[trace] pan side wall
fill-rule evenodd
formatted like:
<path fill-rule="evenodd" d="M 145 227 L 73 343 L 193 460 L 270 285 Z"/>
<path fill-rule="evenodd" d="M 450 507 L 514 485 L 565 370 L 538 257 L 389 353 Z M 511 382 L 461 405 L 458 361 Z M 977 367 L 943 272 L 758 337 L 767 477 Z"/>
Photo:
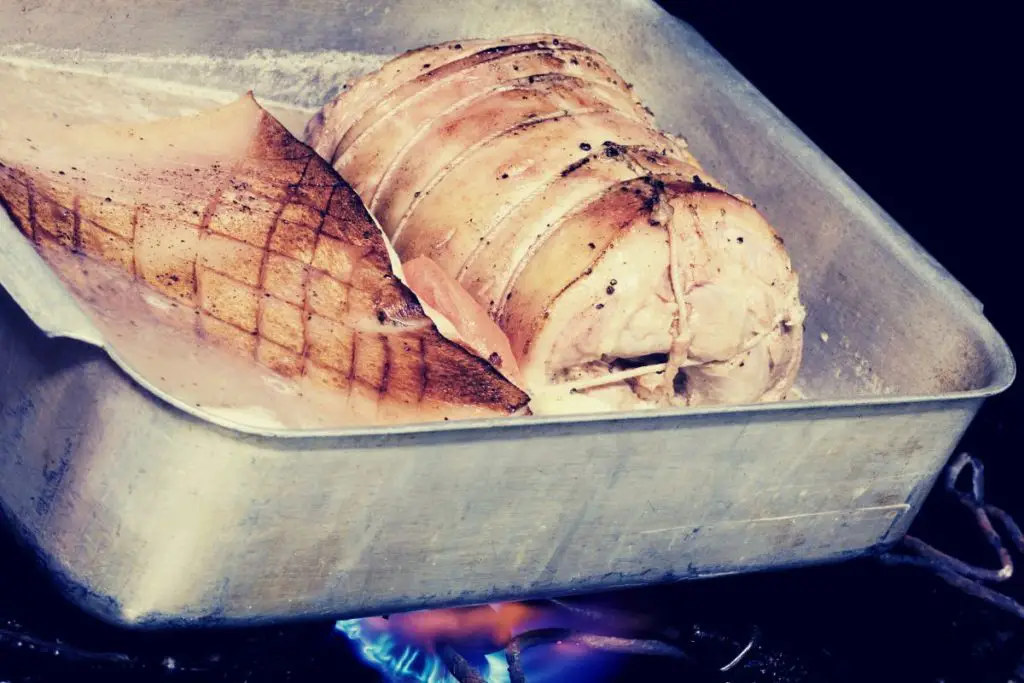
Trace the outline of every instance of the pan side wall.
<path fill-rule="evenodd" d="M 142 393 L 100 354 L 81 344 L 43 338 L 7 298 L 0 326 L 0 502 L 62 582 L 74 601 L 107 620 L 136 627 L 184 623 L 224 623 L 363 614 L 619 587 L 754 569 L 778 568 L 854 556 L 899 537 L 977 407 L 974 402 L 764 413 L 514 427 L 509 429 L 284 442 L 242 437 L 201 423 Z"/>

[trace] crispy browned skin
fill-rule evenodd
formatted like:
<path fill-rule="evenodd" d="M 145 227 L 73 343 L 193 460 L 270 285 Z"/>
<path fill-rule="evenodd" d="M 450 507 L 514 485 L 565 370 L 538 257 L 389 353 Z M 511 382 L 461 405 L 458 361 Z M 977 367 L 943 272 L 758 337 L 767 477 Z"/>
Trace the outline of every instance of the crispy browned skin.
<path fill-rule="evenodd" d="M 592 48 L 565 36 L 531 35 L 492 40 L 453 41 L 408 52 L 354 82 L 309 121 L 304 138 L 348 180 L 383 227 L 402 260 L 428 256 L 468 291 L 508 336 L 537 413 L 544 397 L 558 397 L 557 410 L 613 409 L 778 400 L 792 387 L 801 361 L 803 333 L 798 281 L 780 237 L 748 200 L 728 192 L 702 168 L 681 139 L 662 132 L 624 79 Z"/>
<path fill-rule="evenodd" d="M 0 199 L 21 230 L 43 251 L 54 247 L 112 264 L 176 301 L 195 309 L 195 332 L 288 377 L 306 376 L 383 407 L 382 412 L 395 413 L 395 405 L 436 417 L 511 414 L 526 405 L 527 396 L 500 376 L 488 363 L 443 337 L 413 295 L 394 274 L 384 238 L 352 188 L 326 163 L 257 104 L 250 94 L 223 108 L 188 117 L 127 128 L 94 126 L 76 130 L 56 130 L 0 145 Z"/>

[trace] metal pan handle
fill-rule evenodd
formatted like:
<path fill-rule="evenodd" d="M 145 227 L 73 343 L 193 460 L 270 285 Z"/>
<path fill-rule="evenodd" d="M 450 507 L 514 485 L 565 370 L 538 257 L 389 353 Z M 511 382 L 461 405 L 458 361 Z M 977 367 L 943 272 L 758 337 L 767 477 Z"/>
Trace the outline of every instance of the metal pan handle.
<path fill-rule="evenodd" d="M 1024 619 L 1024 606 L 1013 599 L 986 586 L 983 582 L 1001 583 L 1009 580 L 1013 576 L 1014 566 L 1010 553 L 999 532 L 995 528 L 991 520 L 996 519 L 1019 553 L 1024 554 L 1024 534 L 1010 515 L 1003 510 L 985 501 L 983 467 L 981 462 L 967 453 L 962 453 L 951 462 L 946 471 L 945 490 L 954 496 L 973 516 L 985 540 L 998 558 L 999 567 L 990 569 L 974 566 L 957 559 L 910 535 L 905 536 L 900 545 L 909 553 L 889 552 L 878 557 L 879 561 L 891 566 L 912 566 L 926 569 L 954 587 L 995 607 Z M 970 487 L 967 491 L 957 488 L 964 472 L 970 470 Z"/>

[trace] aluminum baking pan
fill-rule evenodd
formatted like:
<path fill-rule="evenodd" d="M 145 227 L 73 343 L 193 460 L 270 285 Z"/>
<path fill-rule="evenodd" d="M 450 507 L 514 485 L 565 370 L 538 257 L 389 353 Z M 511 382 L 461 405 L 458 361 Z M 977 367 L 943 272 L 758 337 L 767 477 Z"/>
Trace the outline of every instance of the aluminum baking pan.
<path fill-rule="evenodd" d="M 240 427 L 164 394 L 126 364 L 0 211 L 0 394 L 0 501 L 5 516 L 39 555 L 70 599 L 105 620 L 135 627 L 246 623 L 316 617 L 348 617 L 402 610 L 571 593 L 840 560 L 888 548 L 902 536 L 982 401 L 1008 387 L 1016 374 L 1012 356 L 974 298 L 697 34 L 649 1 L 454 0 L 336 3 L 227 0 L 196 3 L 37 0 L 31 8 L 0 6 L 0 75 L 23 85 L 0 88 L 0 136 L 6 111 L 50 89 L 67 116 L 83 115 L 96 88 L 158 88 L 135 114 L 174 110 L 173 96 L 224 101 L 251 87 L 296 127 L 353 73 L 369 70 L 394 53 L 442 40 L 553 31 L 575 36 L 604 52 L 654 110 L 663 128 L 684 134 L 711 174 L 758 203 L 782 234 L 801 277 L 808 313 L 805 358 L 798 385 L 806 399 L 775 404 L 568 418 L 526 418 L 383 428 L 290 432 Z"/>

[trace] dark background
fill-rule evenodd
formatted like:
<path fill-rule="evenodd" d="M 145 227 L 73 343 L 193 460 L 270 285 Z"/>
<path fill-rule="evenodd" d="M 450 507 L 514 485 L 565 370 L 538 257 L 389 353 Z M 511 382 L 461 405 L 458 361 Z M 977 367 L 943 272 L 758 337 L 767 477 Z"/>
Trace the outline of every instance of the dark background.
<path fill-rule="evenodd" d="M 993 5 L 976 2 L 914 11 L 895 2 L 801 4 L 690 2 L 663 4 L 692 25 L 985 304 L 986 314 L 1020 358 L 1024 345 L 1017 319 L 1020 264 L 1018 199 L 1019 113 L 1015 91 L 1021 80 L 1011 67 L 1021 60 L 1013 22 Z M 733 676 L 733 681 L 809 682 L 1006 683 L 1024 656 L 1024 622 L 960 594 L 921 571 L 885 568 L 867 560 L 838 566 L 640 591 L 615 598 L 687 626 L 698 622 L 725 641 L 740 641 L 751 623 L 760 625 L 765 638 L 755 658 Z M 351 654 L 326 623 L 240 633 L 138 638 L 106 629 L 70 610 L 48 590 L 19 548 L 0 538 L 0 680 L 64 681 L 95 671 L 112 680 L 330 681 L 375 680 L 368 672 L 353 668 Z M 1024 399 L 1019 385 L 987 404 L 961 444 L 985 461 L 989 499 L 1024 521 L 1024 499 L 1018 494 Z M 936 490 L 915 526 L 914 533 L 969 560 L 992 565 L 969 520 Z M 95 650 L 129 653 L 131 665 L 77 660 L 17 637 L 26 633 Z M 625 663 L 618 680 L 695 680 L 645 660 Z M 1023 600 L 1020 577 L 999 588 Z M 179 670 L 197 662 L 209 671 L 197 677 Z M 175 657 L 176 672 L 160 665 L 167 655 Z"/>

